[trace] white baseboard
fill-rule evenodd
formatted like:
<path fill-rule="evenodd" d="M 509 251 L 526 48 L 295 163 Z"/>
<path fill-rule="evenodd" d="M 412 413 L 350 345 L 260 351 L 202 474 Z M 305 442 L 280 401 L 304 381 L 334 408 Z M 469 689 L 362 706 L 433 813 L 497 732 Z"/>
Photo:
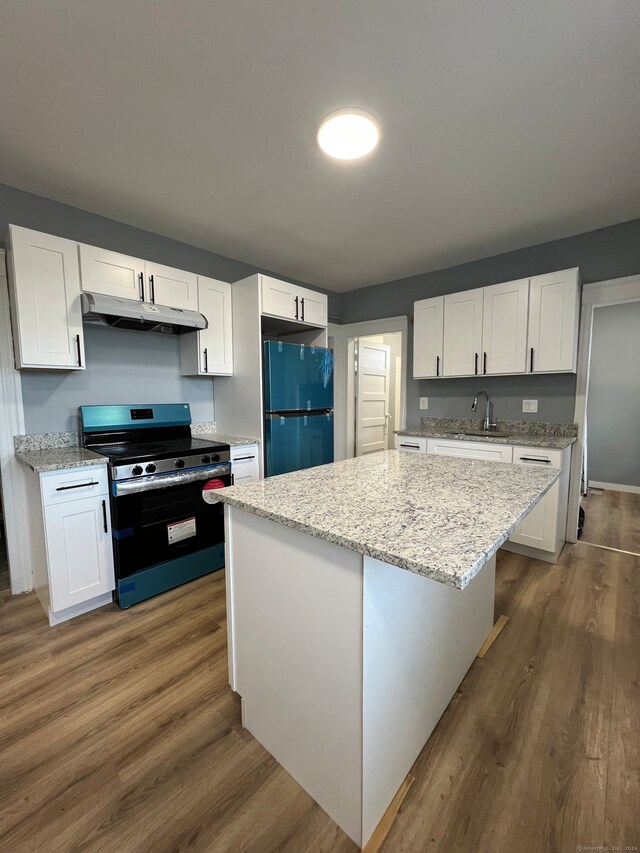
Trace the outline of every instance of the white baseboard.
<path fill-rule="evenodd" d="M 616 491 L 640 494 L 640 486 L 636 486 L 611 483 L 589 480 L 588 484 L 589 488 L 596 488 L 611 491 Z"/>

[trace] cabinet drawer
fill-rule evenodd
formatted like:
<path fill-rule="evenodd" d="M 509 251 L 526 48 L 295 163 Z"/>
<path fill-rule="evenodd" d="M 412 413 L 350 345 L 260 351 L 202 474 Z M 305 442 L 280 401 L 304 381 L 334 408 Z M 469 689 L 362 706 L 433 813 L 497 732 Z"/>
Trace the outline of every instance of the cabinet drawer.
<path fill-rule="evenodd" d="M 529 447 L 513 447 L 513 462 L 517 464 L 526 464 L 560 468 L 562 467 L 562 451 L 558 450 Z"/>
<path fill-rule="evenodd" d="M 233 480 L 234 484 L 256 481 L 260 479 L 258 445 L 239 445 L 231 448 L 231 456 Z"/>
<path fill-rule="evenodd" d="M 433 454 L 493 461 L 512 462 L 512 447 L 510 446 L 479 442 L 449 440 L 429 439 L 428 443 L 427 452 Z"/>
<path fill-rule="evenodd" d="M 395 448 L 400 451 L 407 452 L 418 452 L 427 453 L 427 441 L 426 437 L 418 437 L 397 435 L 395 439 Z"/>
<path fill-rule="evenodd" d="M 43 504 L 46 506 L 98 495 L 108 495 L 108 481 L 106 465 L 100 465 L 46 473 L 41 475 L 41 491 Z"/>

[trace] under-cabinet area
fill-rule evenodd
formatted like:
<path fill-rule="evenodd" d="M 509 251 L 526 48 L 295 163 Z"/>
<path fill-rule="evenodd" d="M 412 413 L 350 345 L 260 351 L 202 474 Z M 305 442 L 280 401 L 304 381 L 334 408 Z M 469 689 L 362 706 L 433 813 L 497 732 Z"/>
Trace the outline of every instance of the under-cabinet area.
<path fill-rule="evenodd" d="M 414 306 L 414 345 L 413 372 L 414 378 L 462 377 L 467 376 L 576 372 L 580 297 L 580 281 L 578 268 L 562 271 L 417 301 Z"/>

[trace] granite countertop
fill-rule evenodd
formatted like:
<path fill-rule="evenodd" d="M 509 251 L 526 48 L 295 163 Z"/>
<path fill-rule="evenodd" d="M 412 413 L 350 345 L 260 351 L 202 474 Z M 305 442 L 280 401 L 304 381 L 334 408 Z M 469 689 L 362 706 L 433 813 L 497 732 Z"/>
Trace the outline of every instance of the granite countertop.
<path fill-rule="evenodd" d="M 108 463 L 108 458 L 79 446 L 67 446 L 52 448 L 16 451 L 16 458 L 36 473 L 41 473 Z"/>
<path fill-rule="evenodd" d="M 396 451 L 387 451 L 223 489 L 217 492 L 219 499 L 233 506 L 460 589 L 465 587 L 558 478 L 560 470 L 423 454 L 408 454 Z"/>
<path fill-rule="evenodd" d="M 259 439 L 255 438 L 244 437 L 215 432 L 209 433 L 201 433 L 197 432 L 193 437 L 210 441 L 217 441 L 229 444 L 231 446 L 236 446 L 260 444 Z"/>
<path fill-rule="evenodd" d="M 576 436 L 564 436 L 549 434 L 539 434 L 519 433 L 508 435 L 494 435 L 490 433 L 478 435 L 472 434 L 464 434 L 453 431 L 440 431 L 420 429 L 421 430 L 399 430 L 395 433 L 401 436 L 435 438 L 464 441 L 472 441 L 499 444 L 554 449 L 563 449 L 568 447 L 576 441 Z"/>

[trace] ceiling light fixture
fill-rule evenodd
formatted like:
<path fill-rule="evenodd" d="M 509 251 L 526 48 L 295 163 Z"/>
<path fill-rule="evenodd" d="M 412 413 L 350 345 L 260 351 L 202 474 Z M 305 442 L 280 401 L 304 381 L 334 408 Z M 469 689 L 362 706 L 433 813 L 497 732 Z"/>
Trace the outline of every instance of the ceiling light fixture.
<path fill-rule="evenodd" d="M 336 111 L 325 118 L 318 131 L 317 138 L 319 146 L 325 153 L 334 158 L 344 160 L 352 160 L 361 158 L 370 153 L 378 143 L 380 134 L 378 126 L 372 116 L 362 110 L 350 108 Z"/>

